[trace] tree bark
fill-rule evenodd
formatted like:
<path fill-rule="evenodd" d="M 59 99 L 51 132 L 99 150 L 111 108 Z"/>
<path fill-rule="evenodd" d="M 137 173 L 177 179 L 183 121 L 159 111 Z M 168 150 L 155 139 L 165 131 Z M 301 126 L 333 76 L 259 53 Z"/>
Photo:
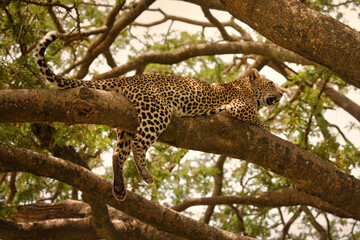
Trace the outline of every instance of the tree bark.
<path fill-rule="evenodd" d="M 228 11 L 236 18 L 247 24 L 273 42 L 302 56 L 310 60 L 318 63 L 332 70 L 345 81 L 357 87 L 360 87 L 360 70 L 359 66 L 360 54 L 360 33 L 336 20 L 333 18 L 324 15 L 312 9 L 296 0 L 278 0 L 258 1 L 236 0 L 222 0 Z"/>
<path fill-rule="evenodd" d="M 255 126 L 247 124 L 224 114 L 219 114 L 211 117 L 173 118 L 166 131 L 160 136 L 159 141 L 178 147 L 219 154 L 252 162 L 287 178 L 293 182 L 296 186 L 311 195 L 316 196 L 340 209 L 353 214 L 355 219 L 360 219 L 360 180 L 341 172 L 315 155 L 297 146 L 279 138 Z M 137 119 L 134 108 L 126 98 L 121 95 L 109 92 L 83 88 L 66 90 L 10 90 L 0 91 L 0 122 L 50 122 L 55 121 L 69 123 L 92 123 L 103 124 L 134 132 L 137 126 Z"/>

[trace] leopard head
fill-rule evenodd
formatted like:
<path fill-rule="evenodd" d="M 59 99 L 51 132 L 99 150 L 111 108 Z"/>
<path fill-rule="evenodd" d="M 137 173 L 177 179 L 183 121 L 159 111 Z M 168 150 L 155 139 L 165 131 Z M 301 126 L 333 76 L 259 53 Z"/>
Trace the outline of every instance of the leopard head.
<path fill-rule="evenodd" d="M 272 108 L 275 104 L 279 102 L 282 96 L 282 92 L 277 85 L 270 80 L 264 77 L 262 77 L 256 69 L 251 69 L 249 76 L 249 80 L 251 84 L 254 93 L 258 108 L 265 107 Z"/>

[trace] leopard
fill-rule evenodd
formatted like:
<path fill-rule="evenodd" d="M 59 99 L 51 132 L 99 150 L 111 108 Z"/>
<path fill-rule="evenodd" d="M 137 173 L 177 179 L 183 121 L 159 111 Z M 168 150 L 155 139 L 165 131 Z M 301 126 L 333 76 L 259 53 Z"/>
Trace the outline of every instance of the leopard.
<path fill-rule="evenodd" d="M 124 96 L 130 101 L 137 113 L 138 126 L 135 134 L 119 128 L 115 131 L 117 136 L 116 147 L 112 156 L 113 175 L 112 194 L 119 201 L 125 201 L 127 194 L 126 183 L 124 177 L 124 164 L 132 151 L 135 165 L 140 176 L 148 184 L 153 183 L 153 178 L 147 167 L 146 154 L 148 150 L 165 130 L 173 117 L 190 117 L 217 114 L 223 112 L 241 121 L 252 124 L 269 131 L 269 127 L 262 122 L 258 115 L 259 109 L 263 107 L 273 108 L 275 104 L 279 102 L 282 96 L 282 91 L 274 82 L 264 77 L 254 68 L 250 70 L 246 77 L 240 77 L 230 82 L 215 85 L 194 78 L 182 76 L 149 74 L 129 76 L 99 80 L 85 80 L 60 76 L 55 74 L 48 66 L 45 60 L 45 52 L 48 46 L 58 38 L 60 34 L 55 31 L 51 31 L 42 37 L 36 46 L 34 53 L 36 64 L 45 79 L 54 84 L 59 88 L 65 89 L 83 87 L 115 92 Z"/>

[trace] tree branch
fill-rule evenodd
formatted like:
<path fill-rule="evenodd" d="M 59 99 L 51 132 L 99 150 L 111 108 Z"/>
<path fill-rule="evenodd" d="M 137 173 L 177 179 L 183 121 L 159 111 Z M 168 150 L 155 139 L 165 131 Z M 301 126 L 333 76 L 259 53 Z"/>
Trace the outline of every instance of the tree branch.
<path fill-rule="evenodd" d="M 328 203 L 323 201 L 317 197 L 312 196 L 307 194 L 303 192 L 300 192 L 292 188 L 284 189 L 269 192 L 265 192 L 259 193 L 255 195 L 249 196 L 217 196 L 207 197 L 188 199 L 172 207 L 176 211 L 183 211 L 190 207 L 194 206 L 203 205 L 207 205 L 212 206 L 220 204 L 241 204 L 252 205 L 260 207 L 279 207 L 286 206 L 307 205 L 315 207 L 323 211 L 328 212 L 343 218 L 355 218 L 352 214 L 335 207 Z"/>
<path fill-rule="evenodd" d="M 212 197 L 216 196 L 220 196 L 222 191 L 223 172 L 223 168 L 226 158 L 226 156 L 222 155 L 220 155 L 215 165 L 216 168 L 220 171 L 219 173 L 215 173 L 213 177 L 214 177 L 214 188 L 212 193 Z M 215 206 L 216 205 L 209 205 L 204 214 L 203 221 L 204 222 L 208 224 L 209 224 L 209 222 L 213 213 Z"/>
<path fill-rule="evenodd" d="M 247 124 L 224 114 L 219 114 L 209 117 L 203 116 L 191 118 L 173 118 L 165 132 L 160 136 L 159 141 L 178 147 L 220 154 L 254 163 L 285 177 L 292 181 L 296 186 L 309 194 L 317 197 L 347 212 L 353 213 L 355 219 L 360 219 L 360 180 L 341 172 L 328 163 L 311 153 L 291 143 L 281 139 L 255 126 Z M 137 126 L 137 117 L 134 108 L 126 98 L 119 94 L 91 89 L 81 88 L 66 90 L 8 90 L 0 91 L 0 122 L 51 122 L 55 121 L 69 123 L 91 123 L 102 124 L 123 129 L 134 133 Z"/>
<path fill-rule="evenodd" d="M 224 40 L 229 41 L 236 41 L 237 39 L 229 35 L 222 24 L 222 23 L 217 20 L 211 13 L 209 9 L 205 6 L 201 6 L 201 8 L 205 16 L 210 22 L 211 23 L 216 27 L 217 27 L 220 33 Z"/>
<path fill-rule="evenodd" d="M 213 23 L 209 22 L 200 21 L 182 17 L 180 16 L 169 15 L 165 13 L 160 9 L 158 11 L 164 15 L 164 18 L 160 20 L 152 22 L 153 23 L 134 23 L 135 26 L 148 27 L 156 26 L 169 20 L 174 21 L 178 21 L 189 24 L 200 26 L 204 28 L 207 27 L 216 27 Z M 245 31 L 242 27 L 235 23 L 233 16 L 229 21 L 225 22 L 220 22 L 220 25 L 224 27 L 231 27 L 233 28 L 241 34 L 243 39 L 247 41 L 252 41 L 252 38 L 250 34 Z"/>
<path fill-rule="evenodd" d="M 282 229 L 282 234 L 280 239 L 283 240 L 285 240 L 289 230 L 291 226 L 296 220 L 300 215 L 302 211 L 300 206 L 298 209 L 289 220 L 284 226 L 283 231 Z"/>
<path fill-rule="evenodd" d="M 360 68 L 358 67 L 360 56 L 360 33 L 336 20 L 320 13 L 295 0 L 250 1 L 244 0 L 221 0 L 232 15 L 263 35 L 273 42 L 306 58 L 329 68 L 344 80 L 350 84 L 360 88 Z"/>
<path fill-rule="evenodd" d="M 325 85 L 321 81 L 317 81 L 316 86 L 319 90 L 322 89 L 326 96 L 327 96 L 337 105 L 342 108 L 350 114 L 360 122 L 360 106 L 347 97 L 342 93 L 334 89 L 331 85 L 327 84 L 324 86 Z"/>
<path fill-rule="evenodd" d="M 86 75 L 91 64 L 96 57 L 103 53 L 104 49 L 108 49 L 122 30 L 135 20 L 138 16 L 152 4 L 156 0 L 142 0 L 133 8 L 126 14 L 117 20 L 113 23 L 110 22 L 116 17 L 112 15 L 107 18 L 106 24 L 112 27 L 108 31 L 106 35 L 104 34 L 97 40 L 89 46 L 88 50 L 86 54 L 80 62 L 82 62 L 81 66 L 79 70 L 74 77 L 80 79 L 82 79 Z M 120 4 L 118 8 L 115 5 L 113 13 L 120 9 Z"/>
<path fill-rule="evenodd" d="M 194 46 L 190 46 L 185 48 L 181 48 L 171 52 L 154 52 L 146 53 L 130 61 L 123 65 L 114 68 L 106 73 L 100 74 L 94 77 L 93 80 L 98 79 L 103 79 L 117 77 L 125 73 L 136 69 L 140 65 L 145 65 L 150 63 L 171 64 L 178 63 L 187 59 L 198 56 L 203 56 L 225 54 L 255 54 L 265 56 L 282 62 L 283 61 L 291 62 L 306 65 L 313 65 L 314 63 L 303 58 L 298 55 L 276 45 L 267 43 L 253 42 L 245 41 L 247 42 L 235 42 L 220 44 L 199 44 Z"/>
<path fill-rule="evenodd" d="M 68 239 L 79 239 L 94 240 L 99 238 L 94 230 L 89 223 L 91 219 L 87 218 L 85 219 L 62 219 L 62 221 L 54 220 L 47 220 L 47 221 L 32 223 L 34 222 L 12 222 L 0 220 L 0 237 L 3 239 L 41 239 L 45 240 L 50 238 L 55 240 Z"/>
<path fill-rule="evenodd" d="M 309 209 L 305 206 L 301 206 L 301 210 L 305 212 L 306 216 L 307 215 L 310 222 L 313 226 L 318 232 L 320 236 L 320 240 L 326 240 L 327 238 L 327 233 L 325 229 L 318 223 L 313 215 Z"/>
<path fill-rule="evenodd" d="M 225 6 L 220 2 L 222 1 L 216 0 L 180 0 L 183 1 L 195 4 L 201 6 L 206 6 L 210 9 L 222 10 L 224 11 L 226 10 Z"/>
<path fill-rule="evenodd" d="M 40 225 L 44 225 L 48 222 L 46 220 L 56 219 L 58 223 L 70 218 L 84 221 L 84 225 L 92 233 L 94 232 L 94 228 L 90 221 L 86 218 L 92 214 L 89 204 L 82 202 L 67 199 L 69 200 L 48 204 L 37 204 L 22 206 L 20 206 L 12 220 L 19 222 L 36 222 Z M 178 240 L 183 239 L 171 234 L 157 230 L 152 227 L 137 220 L 111 207 L 108 209 L 112 223 L 116 228 L 118 239 L 120 235 L 129 239 L 154 239 Z M 0 228 L 0 237 L 3 237 L 4 230 Z M 65 239 L 73 238 L 70 232 Z M 87 233 L 85 231 L 84 234 L 81 238 L 85 238 Z M 21 231 L 16 233 L 21 234 Z"/>
<path fill-rule="evenodd" d="M 213 197 L 218 196 L 222 195 L 221 194 L 222 185 L 223 175 L 224 164 L 226 159 L 226 156 L 222 155 L 221 154 L 216 162 L 215 166 L 220 172 L 214 174 L 214 189 L 211 196 Z M 206 210 L 204 216 L 203 222 L 209 224 L 211 216 L 212 215 L 214 211 L 215 205 L 209 205 Z"/>

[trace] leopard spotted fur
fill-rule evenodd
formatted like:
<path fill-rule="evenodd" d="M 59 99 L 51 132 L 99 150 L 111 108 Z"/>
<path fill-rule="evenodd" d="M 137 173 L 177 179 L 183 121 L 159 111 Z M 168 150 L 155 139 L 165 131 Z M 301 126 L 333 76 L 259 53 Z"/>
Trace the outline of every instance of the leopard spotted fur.
<path fill-rule="evenodd" d="M 213 85 L 192 78 L 176 76 L 146 75 L 138 75 L 130 77 L 114 78 L 104 80 L 88 81 L 65 78 L 54 74 L 45 62 L 44 55 L 47 47 L 58 38 L 58 34 L 52 31 L 48 33 L 39 41 L 34 54 L 38 67 L 47 80 L 62 88 L 75 88 L 81 86 L 109 91 L 114 91 L 124 95 L 133 105 L 137 112 L 139 125 L 135 134 L 120 130 L 117 133 L 117 146 L 113 155 L 113 193 L 117 200 L 123 201 L 126 197 L 126 187 L 123 175 L 123 169 L 124 163 L 132 150 L 134 161 L 138 171 L 145 183 L 152 183 L 153 179 L 146 166 L 145 155 L 148 149 L 164 131 L 173 116 L 192 116 L 213 114 L 225 111 L 234 117 L 242 121 L 256 125 L 262 128 L 267 129 L 258 117 L 258 109 L 264 106 L 271 107 L 280 100 L 282 94 L 278 87 L 271 81 L 261 76 L 256 69 L 252 69 L 248 77 L 236 79 L 232 82 L 219 85 Z"/>

